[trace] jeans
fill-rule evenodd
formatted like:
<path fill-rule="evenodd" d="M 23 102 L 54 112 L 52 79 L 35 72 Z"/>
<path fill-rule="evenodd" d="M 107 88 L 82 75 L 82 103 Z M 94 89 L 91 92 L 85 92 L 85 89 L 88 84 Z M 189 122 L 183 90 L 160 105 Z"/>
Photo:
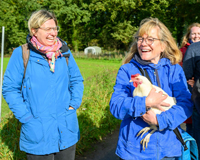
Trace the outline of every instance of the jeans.
<path fill-rule="evenodd" d="M 198 153 L 200 158 L 200 115 L 197 111 L 195 107 L 194 108 L 192 116 L 193 131 L 193 137 L 196 141 L 198 148 Z"/>
<path fill-rule="evenodd" d="M 38 155 L 28 154 L 27 152 L 27 160 L 75 160 L 75 154 L 76 148 L 76 144 L 64 150 L 59 151 L 59 152 L 46 155 Z"/>

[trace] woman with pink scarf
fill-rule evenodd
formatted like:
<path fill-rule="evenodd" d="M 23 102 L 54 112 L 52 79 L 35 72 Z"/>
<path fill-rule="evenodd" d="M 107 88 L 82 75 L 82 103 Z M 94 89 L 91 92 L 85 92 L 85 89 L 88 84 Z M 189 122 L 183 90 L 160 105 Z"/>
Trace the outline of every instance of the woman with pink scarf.
<path fill-rule="evenodd" d="M 27 160 L 74 160 L 76 145 L 80 137 L 78 122 L 76 111 L 81 104 L 83 93 L 83 79 L 76 63 L 66 42 L 57 37 L 59 30 L 57 20 L 54 14 L 45 10 L 39 10 L 32 14 L 28 22 L 28 26 L 30 34 L 27 37 L 27 43 L 30 51 L 30 55 L 26 69 L 25 77 L 23 79 L 24 69 L 21 46 L 15 49 L 11 57 L 4 76 L 3 87 L 3 95 L 14 115 L 21 122 L 20 143 L 20 150 L 27 152 Z M 65 56 L 69 56 L 67 64 Z"/>

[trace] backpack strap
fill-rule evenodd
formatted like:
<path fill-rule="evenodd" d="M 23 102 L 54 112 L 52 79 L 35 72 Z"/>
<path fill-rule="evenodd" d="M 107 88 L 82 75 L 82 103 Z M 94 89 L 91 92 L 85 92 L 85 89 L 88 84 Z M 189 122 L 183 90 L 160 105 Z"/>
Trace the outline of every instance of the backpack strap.
<path fill-rule="evenodd" d="M 144 70 L 137 66 L 143 76 L 145 76 L 152 84 L 152 82 L 149 76 L 147 71 L 146 70 L 145 68 Z"/>
<path fill-rule="evenodd" d="M 66 58 L 66 62 L 68 66 L 68 60 L 70 56 L 69 52 L 68 54 L 63 54 L 63 58 L 64 56 Z"/>
<path fill-rule="evenodd" d="M 20 47 L 22 47 L 22 55 L 24 67 L 24 73 L 22 81 L 23 81 L 24 77 L 25 79 L 26 70 L 30 55 L 30 51 L 28 47 L 28 43 L 24 44 Z"/>

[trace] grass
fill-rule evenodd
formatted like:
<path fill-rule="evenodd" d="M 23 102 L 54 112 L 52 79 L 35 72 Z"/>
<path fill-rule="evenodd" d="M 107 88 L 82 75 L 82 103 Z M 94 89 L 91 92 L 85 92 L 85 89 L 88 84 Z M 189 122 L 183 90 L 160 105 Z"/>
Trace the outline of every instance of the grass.
<path fill-rule="evenodd" d="M 77 111 L 81 136 L 80 140 L 77 145 L 77 149 L 76 154 L 81 154 L 89 149 L 90 149 L 91 143 L 93 143 L 102 139 L 102 137 L 113 131 L 119 125 L 120 121 L 114 118 L 111 114 L 109 110 L 109 103 L 111 95 L 113 91 L 113 87 L 118 69 L 122 63 L 119 61 L 99 60 L 91 59 L 75 59 L 78 65 L 84 79 L 84 87 L 85 85 L 83 100 L 81 106 Z M 20 124 L 14 117 L 12 113 L 9 109 L 4 99 L 3 98 L 2 105 L 2 116 L 0 126 L 0 159 L 26 159 L 25 153 L 19 150 L 19 144 Z M 4 58 L 4 71 L 6 67 L 9 59 L 9 58 Z"/>

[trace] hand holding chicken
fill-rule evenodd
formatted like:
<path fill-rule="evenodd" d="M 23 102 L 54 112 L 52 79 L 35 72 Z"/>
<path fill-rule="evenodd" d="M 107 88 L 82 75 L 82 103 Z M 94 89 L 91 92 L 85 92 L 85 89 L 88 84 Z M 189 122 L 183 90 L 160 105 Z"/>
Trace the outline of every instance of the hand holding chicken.
<path fill-rule="evenodd" d="M 176 104 L 176 99 L 173 97 L 168 96 L 168 94 L 161 89 L 161 88 L 151 84 L 151 82 L 145 77 L 138 74 L 134 74 L 136 75 L 131 75 L 131 79 L 130 82 L 133 82 L 134 86 L 136 87 L 133 92 L 133 97 L 136 96 L 142 96 L 140 97 L 146 96 L 146 105 L 147 109 L 152 109 L 142 116 L 143 120 L 149 124 L 150 126 L 151 127 L 146 127 L 141 130 L 138 134 L 137 136 L 139 136 L 141 133 L 141 137 L 147 132 L 152 129 L 152 131 L 148 134 L 141 140 L 141 144 L 143 145 L 143 150 L 145 150 L 145 145 L 147 149 L 147 147 L 150 137 L 157 129 L 157 123 L 156 114 L 160 114 L 163 111 L 165 111 L 169 109 L 174 105 Z M 153 116 L 152 112 L 155 112 L 154 117 L 152 120 L 148 120 L 151 119 L 148 117 L 153 117 L 152 114 Z"/>

